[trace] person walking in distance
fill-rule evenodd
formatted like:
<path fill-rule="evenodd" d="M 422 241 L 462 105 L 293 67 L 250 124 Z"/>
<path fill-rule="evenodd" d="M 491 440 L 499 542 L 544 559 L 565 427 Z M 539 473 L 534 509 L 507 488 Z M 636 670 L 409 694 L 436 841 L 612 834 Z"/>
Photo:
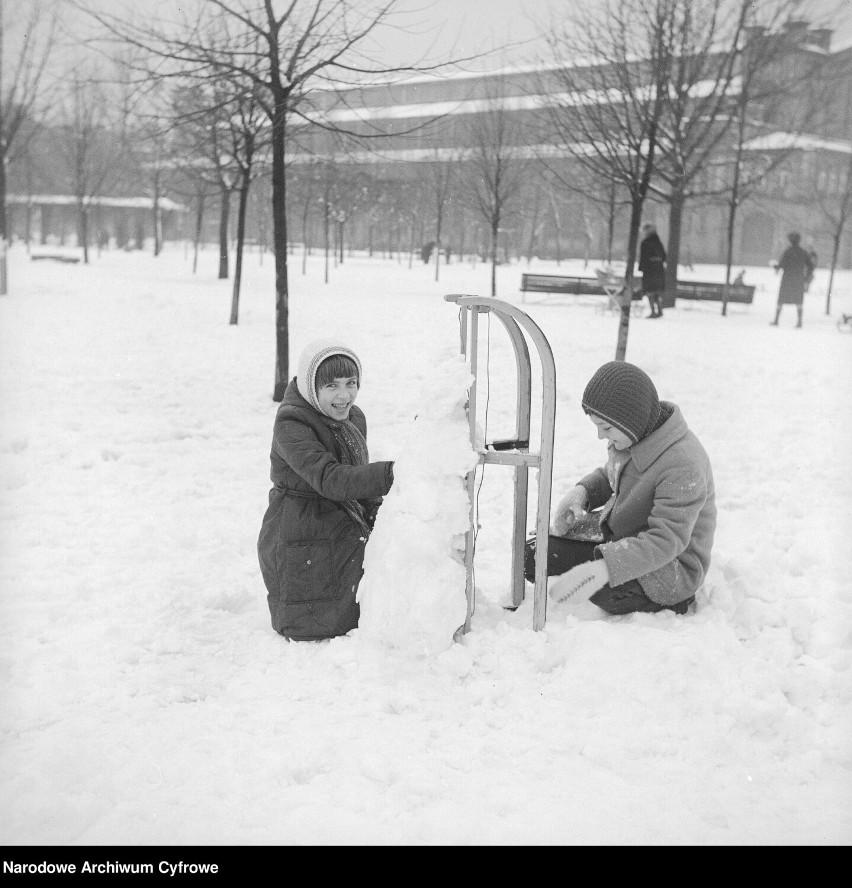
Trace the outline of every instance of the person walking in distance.
<path fill-rule="evenodd" d="M 814 269 L 813 261 L 810 254 L 800 246 L 801 237 L 798 232 L 792 232 L 788 235 L 789 245 L 783 253 L 780 259 L 775 265 L 776 272 L 780 270 L 782 275 L 779 291 L 775 317 L 769 325 L 778 326 L 782 307 L 786 304 L 792 304 L 796 306 L 798 319 L 796 325 L 797 329 L 802 327 L 803 307 L 803 298 Z"/>
<path fill-rule="evenodd" d="M 660 318 L 663 314 L 662 310 L 661 297 L 665 289 L 665 274 L 666 252 L 653 224 L 648 223 L 642 227 L 643 237 L 640 245 L 638 269 L 642 274 L 642 294 L 647 296 L 651 311 L 648 318 Z"/>

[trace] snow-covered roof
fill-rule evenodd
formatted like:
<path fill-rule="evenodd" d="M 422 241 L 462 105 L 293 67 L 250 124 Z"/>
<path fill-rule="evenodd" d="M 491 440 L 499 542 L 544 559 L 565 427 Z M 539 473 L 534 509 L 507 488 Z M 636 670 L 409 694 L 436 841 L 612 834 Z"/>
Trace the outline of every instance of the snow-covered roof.
<path fill-rule="evenodd" d="M 401 119 L 430 118 L 497 111 L 522 111 L 537 110 L 547 107 L 565 107 L 606 103 L 617 104 L 625 101 L 625 95 L 616 89 L 602 90 L 591 89 L 583 91 L 513 96 L 402 103 L 393 105 L 353 106 L 329 110 L 321 115 L 309 115 L 307 122 L 311 122 L 315 119 L 327 122 L 346 122 Z M 695 98 L 705 98 L 720 86 L 715 81 L 707 79 L 694 84 L 689 93 Z M 734 78 L 726 89 L 734 94 L 739 88 L 740 78 Z M 652 88 L 648 87 L 640 97 L 650 100 Z"/>
<path fill-rule="evenodd" d="M 308 165 L 323 162 L 346 164 L 445 162 L 470 160 L 478 156 L 478 150 L 470 148 L 451 147 L 449 148 L 376 149 L 354 152 L 321 154 L 311 153 L 296 153 L 287 155 L 287 164 Z M 543 157 L 556 158 L 570 158 L 582 154 L 591 154 L 595 152 L 594 146 L 589 143 L 576 143 L 569 147 L 540 144 L 506 147 L 506 155 L 516 160 L 530 160 Z"/>
<path fill-rule="evenodd" d="M 79 199 L 72 195 L 31 195 L 9 194 L 7 198 L 7 204 L 26 205 L 49 205 L 53 206 L 76 205 Z M 153 209 L 153 201 L 151 197 L 93 197 L 84 199 L 84 204 L 90 206 Z M 186 211 L 186 207 L 166 197 L 160 197 L 158 203 L 161 210 L 170 211 Z"/>
<path fill-rule="evenodd" d="M 767 135 L 758 137 L 747 142 L 743 146 L 744 150 L 762 151 L 785 150 L 796 149 L 806 151 L 820 150 L 845 154 L 852 154 L 852 142 L 844 140 L 828 139 L 816 136 L 783 132 L 776 132 Z"/>

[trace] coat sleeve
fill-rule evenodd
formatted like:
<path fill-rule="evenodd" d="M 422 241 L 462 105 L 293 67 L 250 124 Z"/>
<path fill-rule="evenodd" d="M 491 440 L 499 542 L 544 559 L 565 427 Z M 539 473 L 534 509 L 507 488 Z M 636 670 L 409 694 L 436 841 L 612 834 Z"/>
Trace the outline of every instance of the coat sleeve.
<path fill-rule="evenodd" d="M 612 585 L 618 585 L 656 571 L 677 558 L 688 546 L 697 520 L 708 496 L 707 481 L 697 466 L 686 465 L 674 467 L 663 474 L 656 485 L 653 504 L 646 528 L 637 535 L 601 545 L 598 550 L 606 562 Z"/>
<path fill-rule="evenodd" d="M 274 445 L 279 454 L 295 472 L 321 496 L 327 499 L 337 501 L 377 498 L 387 494 L 392 484 L 392 463 L 383 461 L 357 466 L 346 465 L 339 462 L 333 453 L 328 451 L 310 427 L 296 420 L 285 420 L 278 427 Z"/>

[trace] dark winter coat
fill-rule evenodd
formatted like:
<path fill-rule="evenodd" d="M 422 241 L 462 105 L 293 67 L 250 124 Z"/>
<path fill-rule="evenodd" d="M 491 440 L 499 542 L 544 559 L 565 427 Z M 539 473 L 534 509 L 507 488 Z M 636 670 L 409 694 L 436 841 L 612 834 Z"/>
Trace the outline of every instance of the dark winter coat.
<path fill-rule="evenodd" d="M 783 272 L 779 291 L 778 304 L 802 304 L 805 290 L 814 269 L 811 257 L 807 251 L 798 245 L 791 244 L 783 253 L 776 267 Z"/>
<path fill-rule="evenodd" d="M 321 415 L 301 396 L 294 377 L 287 388 L 275 419 L 271 457 L 271 491 L 258 542 L 258 552 L 273 628 L 286 637 L 304 641 L 339 636 L 358 626 L 359 608 L 355 598 L 363 571 L 362 566 L 367 534 L 341 505 L 345 500 L 360 500 L 371 520 L 392 483 L 392 462 L 375 462 L 357 466 L 339 462 L 332 430 Z M 366 422 L 363 412 L 353 404 L 348 417 L 366 438 Z"/>
<path fill-rule="evenodd" d="M 642 274 L 642 293 L 662 293 L 665 289 L 665 272 L 666 252 L 660 239 L 656 232 L 651 232 L 641 242 L 640 246 L 638 267 Z"/>
<path fill-rule="evenodd" d="M 608 449 L 608 463 L 578 481 L 589 492 L 588 509 L 602 507 L 601 525 L 606 541 L 596 549 L 606 562 L 612 587 L 637 579 L 647 596 L 656 603 L 669 606 L 691 598 L 703 581 L 709 566 L 716 523 L 715 487 L 709 459 L 698 439 L 688 428 L 678 407 L 663 400 L 662 408 L 672 413 L 662 425 L 627 450 Z"/>

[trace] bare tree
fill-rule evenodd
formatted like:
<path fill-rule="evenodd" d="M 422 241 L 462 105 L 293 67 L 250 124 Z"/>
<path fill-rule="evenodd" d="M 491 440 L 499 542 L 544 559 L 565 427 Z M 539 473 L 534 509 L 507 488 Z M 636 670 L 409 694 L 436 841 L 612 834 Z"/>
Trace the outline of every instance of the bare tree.
<path fill-rule="evenodd" d="M 227 123 L 230 143 L 230 153 L 240 173 L 238 190 L 239 195 L 235 265 L 230 323 L 237 324 L 246 226 L 246 214 L 251 184 L 255 171 L 255 162 L 258 155 L 268 147 L 268 128 L 264 124 L 265 118 L 255 92 L 251 91 L 237 96 L 233 100 L 233 111 L 229 114 Z"/>
<path fill-rule="evenodd" d="M 471 147 L 464 155 L 465 161 L 460 170 L 465 187 L 472 198 L 472 206 L 486 226 L 489 235 L 488 254 L 491 265 L 490 294 L 496 297 L 496 269 L 498 262 L 499 236 L 504 226 L 522 210 L 522 189 L 529 177 L 531 158 L 529 152 L 523 149 L 524 140 L 517 119 L 506 110 L 502 88 L 498 82 L 490 90 L 487 109 L 467 124 L 467 140 Z"/>
<path fill-rule="evenodd" d="M 642 213 L 657 159 L 664 99 L 671 77 L 670 33 L 673 28 L 673 0 L 606 0 L 598 10 L 585 10 L 573 20 L 554 25 L 547 38 L 555 66 L 541 81 L 539 93 L 553 96 L 541 114 L 545 137 L 554 159 L 548 164 L 551 173 L 566 182 L 572 175 L 572 162 L 596 179 L 602 188 L 620 188 L 629 197 L 630 213 L 625 275 L 615 359 L 625 360 L 630 320 L 630 305 Z M 560 155 L 570 162 L 557 162 Z"/>
<path fill-rule="evenodd" d="M 669 204 L 669 225 L 666 274 L 666 291 L 672 303 L 676 295 L 683 215 L 686 202 L 693 196 L 690 190 L 696 181 L 702 181 L 710 159 L 716 152 L 731 127 L 735 80 L 738 76 L 742 38 L 753 4 L 750 0 L 668 0 L 663 50 L 668 56 L 669 81 L 662 95 L 663 102 L 658 141 L 659 154 L 651 189 L 655 196 Z"/>
<path fill-rule="evenodd" d="M 112 107 L 108 101 L 103 86 L 103 78 L 97 69 L 78 65 L 66 78 L 58 114 L 59 128 L 63 136 L 59 148 L 59 155 L 70 181 L 76 202 L 78 241 L 83 250 L 83 263 L 89 263 L 90 211 L 94 199 L 101 195 L 112 177 L 116 175 L 123 150 L 122 144 L 114 139 L 115 121 L 111 114 Z"/>
<path fill-rule="evenodd" d="M 30 0 L 15 4 L 14 14 L 10 16 L 6 0 L 0 0 L 0 296 L 7 293 L 7 266 L 6 247 L 10 238 L 7 215 L 7 171 L 10 163 L 25 150 L 36 129 L 33 116 L 44 84 L 44 75 L 49 60 L 56 46 L 57 18 L 55 5 L 48 13 L 46 3 Z"/>
<path fill-rule="evenodd" d="M 191 73 L 200 78 L 228 76 L 256 89 L 271 127 L 271 167 L 276 306 L 276 358 L 273 400 L 281 401 L 288 382 L 289 354 L 289 310 L 286 151 L 294 117 L 333 127 L 323 120 L 323 109 L 314 101 L 319 87 L 330 86 L 363 74 L 386 75 L 438 66 L 381 66 L 369 58 L 370 41 L 382 25 L 388 25 L 397 0 L 290 0 L 281 4 L 271 0 L 259 0 L 254 6 L 235 0 L 208 0 L 203 5 L 189 4 L 190 10 L 180 25 L 156 24 L 129 24 L 115 15 L 90 7 L 90 14 L 120 40 L 133 43 L 161 61 L 160 76 Z M 218 20 L 231 25 L 230 42 L 224 48 L 209 39 L 209 33 L 219 33 L 222 27 L 211 24 Z"/>
<path fill-rule="evenodd" d="M 846 225 L 852 215 L 852 153 L 850 153 L 845 169 L 840 172 L 838 189 L 820 198 L 819 202 L 822 211 L 830 230 L 832 241 L 832 253 L 826 297 L 825 313 L 830 316 L 831 310 L 831 301 L 834 279 L 839 257 L 840 247 Z"/>
<path fill-rule="evenodd" d="M 440 156 L 436 149 L 434 161 L 429 164 L 429 174 L 428 179 L 434 215 L 435 235 L 434 251 L 435 273 L 435 280 L 439 281 L 440 261 L 443 247 L 444 225 L 446 214 L 452 198 L 457 175 L 458 153 L 454 159 L 448 159 Z"/>

